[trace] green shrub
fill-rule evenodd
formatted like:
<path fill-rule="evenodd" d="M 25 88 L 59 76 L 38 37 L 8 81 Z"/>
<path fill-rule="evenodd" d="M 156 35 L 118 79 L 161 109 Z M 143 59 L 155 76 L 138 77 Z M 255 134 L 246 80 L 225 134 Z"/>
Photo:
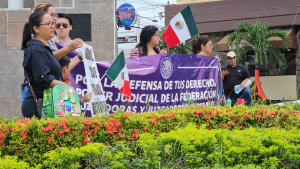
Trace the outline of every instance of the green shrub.
<path fill-rule="evenodd" d="M 87 145 L 79 148 L 75 148 L 69 149 L 64 147 L 53 150 L 49 152 L 44 155 L 44 160 L 42 164 L 37 167 L 40 168 L 57 168 L 66 169 L 85 168 L 89 169 L 90 168 L 113 168 L 111 169 L 123 168 L 130 165 L 129 161 L 134 155 L 129 149 L 122 145 L 117 145 L 113 147 L 105 145 L 101 143 L 88 143 Z"/>
<path fill-rule="evenodd" d="M 179 158 L 183 166 L 188 166 L 191 168 L 196 168 L 208 166 L 212 166 L 217 163 L 224 167 L 233 167 L 237 165 L 245 165 L 256 164 L 263 168 L 277 168 L 282 167 L 299 168 L 300 164 L 300 137 L 298 128 L 291 128 L 289 131 L 278 128 L 270 128 L 264 129 L 251 127 L 244 130 L 236 130 L 218 129 L 208 130 L 205 125 L 201 126 L 199 130 L 195 125 L 189 125 L 186 127 L 177 129 L 168 133 L 163 133 L 158 137 L 152 134 L 141 134 L 137 145 L 143 150 L 144 156 L 148 161 L 155 161 L 154 158 L 161 158 L 160 163 L 167 164 L 163 160 L 167 161 L 171 165 L 178 163 Z M 152 167 L 157 166 L 157 163 L 153 163 Z"/>
<path fill-rule="evenodd" d="M 0 159 L 0 168 L 3 169 L 29 169 L 31 168 L 28 163 L 26 163 L 22 161 L 18 161 L 17 158 L 18 157 L 10 156 L 5 156 L 4 158 Z"/>
<path fill-rule="evenodd" d="M 131 147 L 135 146 L 135 142 L 139 139 L 139 135 L 143 133 L 148 133 L 158 135 L 163 132 L 169 132 L 179 127 L 185 127 L 188 123 L 192 123 L 198 126 L 206 125 L 208 129 L 228 128 L 229 129 L 244 129 L 248 127 L 255 127 L 264 128 L 275 127 L 288 129 L 291 127 L 295 127 L 299 128 L 300 122 L 300 113 L 296 110 L 295 106 L 262 106 L 258 107 L 251 107 L 239 106 L 230 108 L 228 107 L 208 107 L 204 106 L 184 108 L 172 110 L 168 109 L 159 112 L 137 113 L 119 113 L 98 117 L 89 118 L 81 117 L 75 118 L 71 117 L 65 118 L 55 118 L 38 120 L 34 119 L 12 120 L 6 120 L 2 119 L 2 124 L 0 124 L 0 152 L 2 157 L 6 155 L 15 156 L 32 166 L 43 163 L 43 159 L 42 155 L 52 150 L 62 147 L 70 148 L 81 147 L 90 142 L 101 143 L 113 146 L 122 141 L 126 143 L 125 145 Z M 157 159 L 152 159 L 152 163 L 156 165 Z M 148 153 L 156 153 L 150 151 Z M 160 158 L 159 156 L 154 158 Z"/>

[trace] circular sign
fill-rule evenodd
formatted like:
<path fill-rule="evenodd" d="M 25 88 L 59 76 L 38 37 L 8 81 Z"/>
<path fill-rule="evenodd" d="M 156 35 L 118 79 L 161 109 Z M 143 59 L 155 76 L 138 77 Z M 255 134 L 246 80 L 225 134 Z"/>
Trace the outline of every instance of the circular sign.
<path fill-rule="evenodd" d="M 171 59 L 167 57 L 164 57 L 161 61 L 160 66 L 160 70 L 161 74 L 164 79 L 168 79 L 172 74 L 173 70 L 173 65 Z"/>
<path fill-rule="evenodd" d="M 129 3 L 125 3 L 121 5 L 117 10 L 117 16 L 119 20 L 119 26 L 124 27 L 128 27 L 133 25 L 133 23 L 134 25 L 137 17 L 136 14 L 136 10 L 135 6 Z"/>

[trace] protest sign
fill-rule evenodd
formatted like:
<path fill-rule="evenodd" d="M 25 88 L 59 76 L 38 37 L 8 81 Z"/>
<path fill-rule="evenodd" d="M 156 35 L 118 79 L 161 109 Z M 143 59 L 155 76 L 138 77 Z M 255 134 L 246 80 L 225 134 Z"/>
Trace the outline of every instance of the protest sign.
<path fill-rule="evenodd" d="M 184 55 L 160 54 L 149 56 L 136 58 L 126 59 L 126 63 L 129 75 L 132 96 L 128 101 L 118 88 L 111 84 L 111 80 L 106 76 L 102 81 L 102 85 L 106 99 L 106 104 L 107 110 L 111 113 L 117 112 L 121 109 L 127 112 L 138 112 L 142 113 L 148 111 L 155 111 L 166 108 L 172 108 L 185 106 L 189 104 L 195 104 L 214 105 L 218 103 L 220 85 L 219 64 L 217 58 L 195 55 Z M 71 80 L 72 84 L 76 89 L 79 94 L 83 94 L 86 88 L 87 82 L 85 75 L 83 63 L 79 63 L 74 70 L 71 71 Z M 113 62 L 114 61 L 106 62 L 97 62 L 97 67 L 100 75 L 103 75 Z M 94 114 L 86 114 L 91 116 Z"/>

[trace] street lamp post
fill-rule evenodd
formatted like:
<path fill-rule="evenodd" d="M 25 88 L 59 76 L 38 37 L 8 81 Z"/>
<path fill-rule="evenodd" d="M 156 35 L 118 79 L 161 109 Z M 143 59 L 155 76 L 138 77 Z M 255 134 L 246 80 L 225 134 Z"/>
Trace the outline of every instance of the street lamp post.
<path fill-rule="evenodd" d="M 113 9 L 114 13 L 114 58 L 115 60 L 118 54 L 118 44 L 117 29 L 117 14 L 116 16 L 117 10 L 116 12 L 117 6 L 117 0 L 114 0 L 114 11 Z"/>

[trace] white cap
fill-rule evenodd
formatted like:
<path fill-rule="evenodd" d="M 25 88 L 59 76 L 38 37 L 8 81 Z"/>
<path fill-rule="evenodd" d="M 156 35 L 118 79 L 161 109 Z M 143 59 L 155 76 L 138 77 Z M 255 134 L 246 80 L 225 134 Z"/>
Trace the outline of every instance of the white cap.
<path fill-rule="evenodd" d="M 227 54 L 227 57 L 235 57 L 236 56 L 235 52 L 231 51 L 230 50 Z"/>

